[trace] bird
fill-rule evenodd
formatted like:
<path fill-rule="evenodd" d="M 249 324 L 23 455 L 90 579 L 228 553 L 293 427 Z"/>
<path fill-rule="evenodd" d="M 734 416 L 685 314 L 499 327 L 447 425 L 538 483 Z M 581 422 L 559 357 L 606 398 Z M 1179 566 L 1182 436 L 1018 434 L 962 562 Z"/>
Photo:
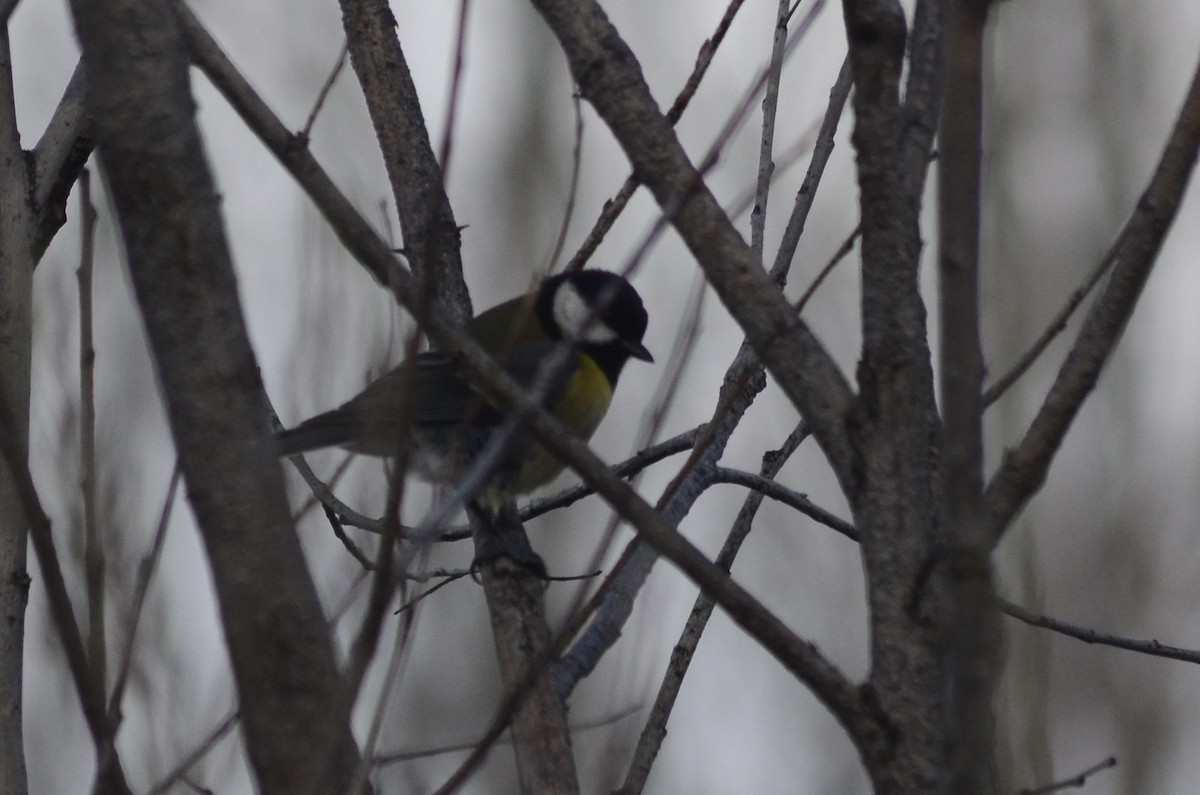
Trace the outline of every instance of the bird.
<path fill-rule="evenodd" d="M 469 322 L 467 332 L 526 391 L 533 386 L 543 362 L 565 346 L 565 362 L 554 368 L 542 405 L 583 442 L 591 438 L 609 408 L 618 379 L 629 360 L 654 361 L 643 341 L 649 318 L 640 295 L 623 276 L 605 270 L 587 269 L 550 276 L 531 292 L 489 308 Z M 453 487 L 507 419 L 507 412 L 489 403 L 448 355 L 425 351 L 384 374 L 340 407 L 313 417 L 277 435 L 279 454 L 286 457 L 336 445 L 360 454 L 387 457 L 397 455 L 404 433 L 410 433 L 409 466 L 420 478 L 438 485 Z M 477 494 L 467 495 L 468 505 L 496 518 L 504 506 L 554 479 L 566 466 L 528 433 L 519 430 Z"/>

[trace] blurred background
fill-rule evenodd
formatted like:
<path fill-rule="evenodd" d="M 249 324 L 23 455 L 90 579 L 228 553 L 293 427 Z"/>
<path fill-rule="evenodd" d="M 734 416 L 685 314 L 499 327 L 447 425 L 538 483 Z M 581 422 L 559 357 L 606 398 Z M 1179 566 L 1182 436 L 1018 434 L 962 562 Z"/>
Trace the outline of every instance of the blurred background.
<path fill-rule="evenodd" d="M 996 6 L 991 29 L 985 147 L 985 345 L 992 376 L 1008 369 L 1107 249 L 1146 182 L 1197 62 L 1200 6 L 1190 0 L 1014 0 Z M 1195 310 L 1200 203 L 1192 190 L 1119 351 L 1063 447 L 1046 486 L 1006 538 L 999 555 L 1004 592 L 1018 604 L 1099 630 L 1200 649 L 1198 521 L 1200 514 L 1200 316 Z M 546 266 L 562 266 L 629 171 L 599 118 L 584 106 L 580 184 L 562 259 L 549 263 L 569 195 L 575 120 L 566 62 L 542 22 L 525 3 L 479 0 L 471 4 L 462 88 L 448 169 L 448 192 L 463 233 L 463 258 L 477 311 L 522 291 Z M 200 121 L 220 189 L 246 316 L 270 397 L 286 425 L 342 402 L 398 357 L 408 325 L 389 297 L 343 251 L 304 195 L 199 74 L 193 73 Z M 999 706 L 1005 792 L 1070 776 L 1114 754 L 1120 766 L 1088 781 L 1089 794 L 1191 792 L 1199 775 L 1200 668 L 1081 643 L 1007 622 L 1009 656 Z M 864 793 L 869 786 L 852 746 L 816 699 L 717 612 L 686 681 L 650 784 L 650 792 Z M 123 644 L 137 565 L 147 553 L 175 458 L 109 210 L 98 189 L 101 218 L 95 278 L 99 479 L 109 563 L 110 650 Z M 182 492 L 139 632 L 119 744 L 131 784 L 140 791 L 159 780 L 226 718 L 235 702 L 205 560 Z M 492 716 L 500 686 L 479 587 L 464 579 L 424 602 L 386 710 L 378 751 L 417 751 L 474 740 Z M 867 673 L 867 637 L 860 565 L 855 545 L 789 511 L 767 503 L 733 571 L 738 579 L 856 680 Z M 70 218 L 36 271 L 32 449 L 34 472 L 66 559 L 80 560 L 78 310 L 79 209 L 73 198 Z M 581 726 L 575 744 L 584 792 L 603 792 L 618 784 L 696 590 L 673 567 L 659 565 L 620 641 L 573 697 L 570 717 Z M 337 3 L 306 0 L 266 3 L 200 0 L 192 8 L 285 123 L 300 130 L 344 42 Z M 25 720 L 31 793 L 85 792 L 92 781 L 92 750 L 34 571 L 27 635 Z M 724 11 L 723 2 L 610 0 L 604 6 L 633 49 L 661 106 L 669 105 Z M 400 244 L 384 169 L 353 74 L 343 71 L 311 130 L 313 152 L 364 214 Z M 36 143 L 79 57 L 65 4 L 25 1 L 9 25 L 21 129 L 26 149 Z M 776 3 L 748 0 L 678 130 L 694 160 L 703 156 L 769 56 Z M 790 150 L 819 120 L 846 50 L 839 3 L 828 3 L 784 68 L 775 151 Z M 457 3 L 392 2 L 435 145 L 445 136 Z M 788 295 L 798 296 L 858 222 L 848 113 L 791 273 Z M 711 295 L 702 315 L 699 344 L 657 438 L 666 438 L 706 420 L 741 334 Z M 650 308 L 649 346 L 663 362 L 685 313 L 696 266 L 670 231 L 657 240 L 634 279 Z M 298 524 L 320 592 L 343 641 L 358 627 L 361 570 L 311 510 Z M 585 572 L 610 514 L 593 498 L 529 526 L 534 546 L 563 574 Z M 805 310 L 807 320 L 851 376 L 859 347 L 856 253 L 836 270 Z M 594 448 L 609 461 L 626 458 L 665 368 L 632 364 Z M 1061 340 L 987 416 L 991 464 L 1031 420 L 1066 348 Z M 798 421 L 794 408 L 772 387 L 760 397 L 731 444 L 725 463 L 753 471 Z M 760 116 L 758 103 L 707 179 L 716 196 L 732 208 L 755 183 Z M 625 266 L 656 220 L 654 202 L 640 192 L 591 262 L 611 269 Z M 681 529 L 714 555 L 744 494 L 722 485 L 703 496 Z M 807 441 L 779 478 L 841 516 L 847 509 L 816 446 Z M 462 761 L 462 752 L 391 764 L 375 777 L 381 792 L 430 792 Z M 217 793 L 252 792 L 235 734 L 221 740 L 188 777 Z M 337 490 L 343 499 L 371 516 L 384 504 L 379 462 L 355 460 Z M 772 258 L 808 158 L 778 172 L 768 212 L 767 255 Z M 498 746 L 466 792 L 514 792 L 511 752 Z M 386 638 L 359 705 L 358 728 L 365 732 L 378 704 L 391 638 Z M 655 500 L 683 458 L 652 467 L 639 488 Z M 578 584 L 554 584 L 547 595 L 555 619 L 577 597 Z M 462 543 L 436 551 L 433 565 L 465 567 L 472 551 Z M 344 456 L 328 452 L 312 459 L 319 473 L 331 476 Z M 299 511 L 309 495 L 291 472 L 292 503 Z M 937 240 L 929 212 L 924 239 Z M 405 508 L 420 516 L 419 494 Z"/>

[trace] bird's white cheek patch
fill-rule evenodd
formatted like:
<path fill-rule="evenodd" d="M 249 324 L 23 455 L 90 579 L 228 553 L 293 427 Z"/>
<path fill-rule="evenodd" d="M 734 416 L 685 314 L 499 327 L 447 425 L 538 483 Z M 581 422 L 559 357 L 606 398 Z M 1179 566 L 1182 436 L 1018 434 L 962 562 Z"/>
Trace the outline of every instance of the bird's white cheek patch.
<path fill-rule="evenodd" d="M 591 308 L 572 284 L 564 283 L 556 290 L 553 302 L 553 316 L 558 327 L 567 339 L 595 343 L 603 343 L 615 340 L 618 336 L 611 328 L 597 318 L 593 318 Z"/>

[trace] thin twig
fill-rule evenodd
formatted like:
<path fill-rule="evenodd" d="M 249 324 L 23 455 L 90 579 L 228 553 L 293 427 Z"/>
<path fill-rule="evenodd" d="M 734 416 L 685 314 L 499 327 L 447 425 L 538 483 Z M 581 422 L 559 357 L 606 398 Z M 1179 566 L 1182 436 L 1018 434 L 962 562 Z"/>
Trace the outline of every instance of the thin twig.
<path fill-rule="evenodd" d="M 809 167 L 798 191 L 771 270 L 772 276 L 780 280 L 793 259 L 816 196 L 820 181 L 834 148 L 834 140 L 852 85 L 852 74 L 848 58 L 843 61 L 838 77 L 830 91 L 829 101 L 818 130 Z M 824 278 L 825 272 L 821 273 L 816 282 Z"/>
<path fill-rule="evenodd" d="M 387 705 L 398 681 L 398 676 L 405 651 L 410 647 L 408 641 L 411 637 L 411 633 L 415 611 L 410 610 L 405 612 L 405 619 L 396 634 L 387 670 L 383 680 L 381 691 L 374 695 L 375 707 L 367 738 L 362 747 L 362 761 L 348 795 L 359 795 L 368 785 L 368 777 L 375 764 L 374 753 L 377 746 Z"/>
<path fill-rule="evenodd" d="M 418 603 L 431 596 L 439 590 L 456 581 L 468 576 L 472 573 L 469 569 L 452 572 L 446 572 L 443 576 L 446 578 L 442 581 L 414 596 L 410 599 L 406 601 L 395 612 L 400 613 L 411 610 Z"/>
<path fill-rule="evenodd" d="M 89 170 L 84 169 L 80 175 L 81 231 L 82 235 L 80 261 L 76 274 L 79 288 L 79 310 L 80 332 L 79 350 L 81 419 L 80 423 L 83 515 L 84 563 L 87 600 L 88 630 L 87 642 L 91 672 L 95 679 L 95 687 L 104 692 L 107 686 L 105 586 L 105 553 L 97 516 L 97 485 L 95 391 L 95 351 L 93 337 L 93 304 L 92 281 L 97 214 L 91 199 Z"/>
<path fill-rule="evenodd" d="M 1021 790 L 1020 795 L 1047 795 L 1067 789 L 1084 787 L 1088 778 L 1102 771 L 1116 767 L 1118 762 L 1115 756 L 1110 756 L 1104 760 L 1086 769 L 1080 773 L 1068 779 L 1038 788 Z"/>
<path fill-rule="evenodd" d="M 816 522 L 832 529 L 850 540 L 858 542 L 861 538 L 853 524 L 838 517 L 813 503 L 807 496 L 781 485 L 773 480 L 750 472 L 722 467 L 717 467 L 712 474 L 713 482 L 743 486 L 797 510 Z"/>
<path fill-rule="evenodd" d="M 314 497 L 332 510 L 341 524 L 374 533 L 381 532 L 382 520 L 363 516 L 336 498 L 329 487 L 316 477 L 302 456 L 293 456 L 291 461 L 313 492 Z M 653 446 L 646 448 L 611 468 L 618 477 L 631 477 L 651 465 L 691 448 L 699 437 L 703 426 L 699 426 Z M 517 514 L 522 522 L 570 505 L 595 493 L 594 489 L 585 483 L 579 483 L 547 496 L 529 501 Z M 470 529 L 465 525 L 456 525 L 445 529 L 437 537 L 436 541 L 447 542 L 463 541 L 470 537 Z M 414 537 L 417 528 L 405 527 L 403 531 L 406 538 Z"/>
<path fill-rule="evenodd" d="M 555 265 L 562 253 L 578 197 L 582 160 L 582 150 L 584 127 L 581 99 L 577 93 L 572 96 L 572 102 L 575 120 L 573 137 L 572 166 L 568 185 L 567 196 L 555 241 L 547 258 L 540 270 L 540 275 L 544 276 L 553 271 Z"/>
<path fill-rule="evenodd" d="M 702 44 L 692 71 L 666 114 L 672 126 L 682 117 L 744 0 L 731 0 L 711 37 Z M 605 202 L 600 215 L 582 244 L 564 270 L 571 271 L 583 268 L 627 205 L 640 183 L 636 174 L 630 174 L 614 197 Z"/>
<path fill-rule="evenodd" d="M 697 597 L 679 640 L 674 647 L 655 701 L 642 732 L 624 781 L 619 791 L 620 795 L 634 795 L 642 791 L 666 733 L 666 726 L 686 674 L 715 605 L 712 599 L 702 592 Z M 715 562 L 728 572 L 748 535 L 763 498 L 762 491 L 752 491 L 745 499 L 732 528 Z M 779 450 L 764 455 L 759 476 L 766 480 L 772 480 L 807 436 L 807 428 L 801 423 L 788 437 Z"/>
<path fill-rule="evenodd" d="M 319 91 L 313 107 L 300 134 L 301 139 L 306 141 L 311 138 L 311 132 L 317 118 L 333 86 L 345 65 L 348 55 L 348 42 L 343 42 L 338 58 L 326 80 Z"/>
<path fill-rule="evenodd" d="M 1037 360 L 1055 338 L 1067 327 L 1069 320 L 1085 299 L 1117 261 L 1117 250 L 1114 246 L 1101 260 L 1078 288 L 1073 291 L 1060 310 L 1037 339 L 1012 367 L 985 390 L 981 400 L 985 409 L 989 407 L 1005 393 L 1016 381 L 1020 379 Z"/>
<path fill-rule="evenodd" d="M 818 273 L 806 290 L 794 304 L 797 314 L 801 313 L 818 288 L 832 272 L 838 264 L 848 256 L 861 233 L 861 223 L 847 237 L 831 257 L 827 263 Z"/>
<path fill-rule="evenodd" d="M 751 247 L 761 260 L 764 254 L 764 237 L 771 179 L 774 168 L 773 156 L 774 136 L 785 44 L 788 36 L 788 0 L 779 0 L 771 54 L 767 72 L 767 79 L 763 103 L 763 120 L 760 138 L 759 161 L 757 176 L 754 208 L 751 214 Z"/>
<path fill-rule="evenodd" d="M 328 503 L 322 502 L 321 505 L 326 518 L 332 529 L 335 537 L 340 541 L 348 552 L 365 571 L 371 572 L 375 571 L 375 565 L 362 550 L 345 532 L 345 526 L 338 514 Z"/>
<path fill-rule="evenodd" d="M 999 599 L 1001 610 L 1007 615 L 1031 626 L 1046 629 L 1091 644 L 1108 646 L 1153 656 L 1196 664 L 1200 664 L 1200 651 L 1165 645 L 1156 640 L 1133 639 L 1105 633 L 1071 624 L 1046 616 L 1037 614 L 1006 600 Z"/>
<path fill-rule="evenodd" d="M 441 180 L 443 185 L 447 184 L 449 171 L 455 125 L 459 103 L 465 51 L 467 23 L 470 0 L 460 0 L 450 84 L 442 139 L 437 161 L 441 169 Z"/>
<path fill-rule="evenodd" d="M 410 751 L 395 751 L 377 755 L 372 759 L 373 765 L 379 767 L 451 753 L 469 751 L 478 745 L 479 739 Z M 611 715 L 593 720 L 570 724 L 572 737 L 578 732 L 602 728 L 616 723 L 637 713 L 639 706 L 630 706 Z M 509 744 L 511 740 L 503 738 L 496 741 L 497 745 Z"/>
<path fill-rule="evenodd" d="M 985 519 L 992 543 L 997 543 L 1014 518 L 1044 482 L 1058 450 L 1079 411 L 1098 382 L 1102 370 L 1119 341 L 1156 262 L 1166 236 L 1176 218 L 1200 152 L 1200 68 L 1198 64 L 1179 114 L 1149 181 L 1111 249 L 1117 262 L 1100 297 L 1093 304 L 1039 411 L 1017 446 L 1008 454 L 985 490 Z"/>
<path fill-rule="evenodd" d="M 151 548 L 138 567 L 136 583 L 134 589 L 129 627 L 121 654 L 108 705 L 109 722 L 116 727 L 121 711 L 121 703 L 131 669 L 135 639 L 151 582 L 161 554 L 169 521 L 172 514 L 181 476 L 181 471 L 177 461 L 167 488 Z"/>
<path fill-rule="evenodd" d="M 764 369 L 749 342 L 744 343 L 727 369 L 716 407 L 709 422 L 697 429 L 692 452 L 660 500 L 658 507 L 667 522 L 678 523 L 694 502 L 711 483 L 711 472 L 743 415 L 765 384 Z M 632 612 L 634 598 L 651 571 L 658 553 L 635 538 L 628 546 L 583 613 L 573 621 L 572 634 L 579 630 L 573 625 L 597 614 L 590 626 L 558 664 L 560 686 L 565 694 L 598 663 L 599 659 L 620 637 L 622 628 Z M 818 153 L 830 151 L 845 98 L 844 93 L 835 86 L 820 129 L 818 142 L 805 181 L 815 192 L 829 157 Z M 779 282 L 785 281 L 792 262 L 791 255 L 778 257 L 771 274 Z M 791 226 L 798 221 L 801 225 L 808 210 L 799 205 L 793 210 Z"/>
<path fill-rule="evenodd" d="M 105 709 L 105 692 L 95 686 L 96 679 L 90 672 L 85 646 L 68 594 L 63 573 L 54 544 L 50 521 L 43 508 L 27 464 L 28 456 L 23 435 L 17 432 L 17 424 L 7 400 L 0 399 L 0 449 L 29 527 L 29 534 L 41 572 L 54 625 L 62 643 L 68 668 L 99 758 L 101 771 L 112 778 L 105 779 L 121 792 L 128 792 L 117 750 L 105 741 L 114 734 Z M 0 396 L 9 394 L 4 382 L 5 374 L 0 372 Z"/>
<path fill-rule="evenodd" d="M 166 792 L 186 775 L 188 770 L 206 756 L 224 736 L 234 729 L 239 719 L 239 712 L 235 709 L 220 723 L 209 734 L 206 738 L 165 777 L 147 791 L 147 795 L 161 795 Z"/>

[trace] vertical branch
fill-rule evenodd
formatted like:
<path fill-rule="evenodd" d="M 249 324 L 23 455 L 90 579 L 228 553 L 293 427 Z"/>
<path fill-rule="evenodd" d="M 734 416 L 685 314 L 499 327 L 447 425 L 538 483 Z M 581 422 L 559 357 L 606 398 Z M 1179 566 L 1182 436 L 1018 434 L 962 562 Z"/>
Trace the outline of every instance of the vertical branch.
<path fill-rule="evenodd" d="M 984 369 L 980 338 L 979 256 L 980 232 L 984 34 L 990 0 L 956 0 L 950 4 L 944 110 L 939 138 L 939 280 L 942 432 L 941 463 L 942 515 L 951 554 L 948 571 L 950 617 L 947 626 L 947 657 L 948 727 L 956 742 L 952 743 L 947 773 L 948 791 L 970 793 L 990 792 L 993 785 L 994 722 L 991 703 L 999 668 L 999 622 L 990 567 L 990 547 L 982 527 L 982 388 Z"/>
<path fill-rule="evenodd" d="M 471 304 L 463 276 L 460 254 L 460 233 L 444 188 L 442 171 L 436 159 L 415 86 L 396 32 L 396 21 L 385 0 L 340 0 L 351 62 L 363 92 L 390 179 L 403 234 L 405 250 L 418 284 L 430 282 L 436 308 L 462 325 L 471 317 Z"/>
<path fill-rule="evenodd" d="M 943 427 L 942 472 L 946 524 L 961 541 L 972 546 L 982 487 L 981 394 L 984 370 L 980 338 L 979 269 L 983 35 L 988 0 L 966 0 L 953 4 L 944 114 L 940 131 L 939 196 L 939 304 L 941 319 L 941 400 Z"/>
<path fill-rule="evenodd" d="M 7 26 L 0 29 L 0 367 L 7 390 L 0 393 L 0 398 L 10 407 L 15 420 L 11 431 L 18 435 L 23 449 L 27 444 L 30 376 L 32 276 L 34 262 L 31 249 L 32 220 L 29 204 L 29 182 L 17 124 Z M 30 580 L 26 572 L 26 521 L 8 463 L 0 462 L 0 791 L 22 793 L 27 789 L 21 716 L 22 668 L 24 637 L 24 616 Z"/>
<path fill-rule="evenodd" d="M 945 33 L 944 29 L 946 6 L 955 0 L 917 0 L 908 45 L 908 76 L 905 88 L 903 109 L 905 124 L 902 155 L 912 197 L 915 201 L 920 202 L 929 168 L 930 156 L 941 110 L 943 98 L 945 67 Z"/>
<path fill-rule="evenodd" d="M 85 169 L 79 178 L 82 234 L 80 264 L 76 273 L 79 287 L 80 323 L 80 355 L 81 461 L 84 522 L 84 559 L 88 620 L 88 657 L 95 686 L 103 693 L 107 683 L 107 669 L 105 644 L 106 630 L 104 597 L 105 556 L 96 514 L 95 404 L 94 397 L 95 352 L 93 342 L 93 309 L 92 282 L 96 212 L 91 200 L 89 172 Z"/>
<path fill-rule="evenodd" d="M 518 771 L 522 792 L 578 793 L 579 789 L 565 702 L 555 685 L 550 666 L 554 643 L 545 615 L 545 583 L 530 572 L 501 558 L 481 565 L 480 573 L 492 626 L 498 661 L 506 693 L 511 700 L 511 728 Z M 528 545 L 524 529 L 516 518 L 515 507 L 510 503 L 494 523 L 469 510 L 478 558 L 487 555 L 480 542 L 497 533 L 504 537 L 503 545 Z"/>
<path fill-rule="evenodd" d="M 781 76 L 785 47 L 787 39 L 790 0 L 780 0 L 777 12 L 771 57 L 768 68 L 766 89 L 763 101 L 763 120 L 760 141 L 759 164 L 754 207 L 751 214 L 751 247 L 759 258 L 763 258 L 765 230 L 770 183 L 774 169 L 773 146 Z"/>
<path fill-rule="evenodd" d="M 945 618 L 945 598 L 929 579 L 929 566 L 939 548 L 935 467 L 938 427 L 924 303 L 919 289 L 920 201 L 904 162 L 905 124 L 899 89 L 907 33 L 901 4 L 895 0 L 842 0 L 855 88 L 853 100 L 855 123 L 852 142 L 856 151 L 862 234 L 862 354 L 858 369 L 860 395 L 853 425 L 862 463 L 862 487 L 848 494 L 856 526 L 860 528 L 870 616 L 871 671 L 868 685 L 895 731 L 889 745 L 866 750 L 867 766 L 877 792 L 939 792 L 946 750 L 952 740 L 941 714 L 945 704 L 943 655 L 938 643 Z"/>
<path fill-rule="evenodd" d="M 180 6 L 169 0 L 73 0 L 71 5 L 88 75 L 88 94 L 100 159 L 124 240 L 129 272 L 147 335 L 190 502 L 207 555 L 239 699 L 245 745 L 260 793 L 339 792 L 348 788 L 360 759 L 340 697 L 344 687 L 317 592 L 291 521 L 273 435 L 267 421 L 261 378 L 240 308 L 235 275 L 219 209 L 219 193 L 206 162 L 190 86 L 188 49 L 180 27 Z M 335 770 L 319 778 L 331 756 Z"/>
<path fill-rule="evenodd" d="M 116 795 L 129 792 L 119 760 L 113 747 L 108 741 L 114 731 L 107 723 L 103 691 L 94 687 L 95 677 L 90 674 L 84 643 L 77 623 L 53 540 L 50 522 L 42 506 L 27 465 L 28 455 L 27 443 L 20 436 L 17 419 L 8 402 L 0 398 L 0 457 L 11 476 L 15 498 L 19 504 L 19 515 L 26 517 L 39 566 L 54 627 L 62 644 L 67 665 L 80 702 L 81 710 L 96 749 L 97 765 L 95 792 Z M 4 373 L 0 370 L 0 395 L 4 395 L 9 387 Z"/>

